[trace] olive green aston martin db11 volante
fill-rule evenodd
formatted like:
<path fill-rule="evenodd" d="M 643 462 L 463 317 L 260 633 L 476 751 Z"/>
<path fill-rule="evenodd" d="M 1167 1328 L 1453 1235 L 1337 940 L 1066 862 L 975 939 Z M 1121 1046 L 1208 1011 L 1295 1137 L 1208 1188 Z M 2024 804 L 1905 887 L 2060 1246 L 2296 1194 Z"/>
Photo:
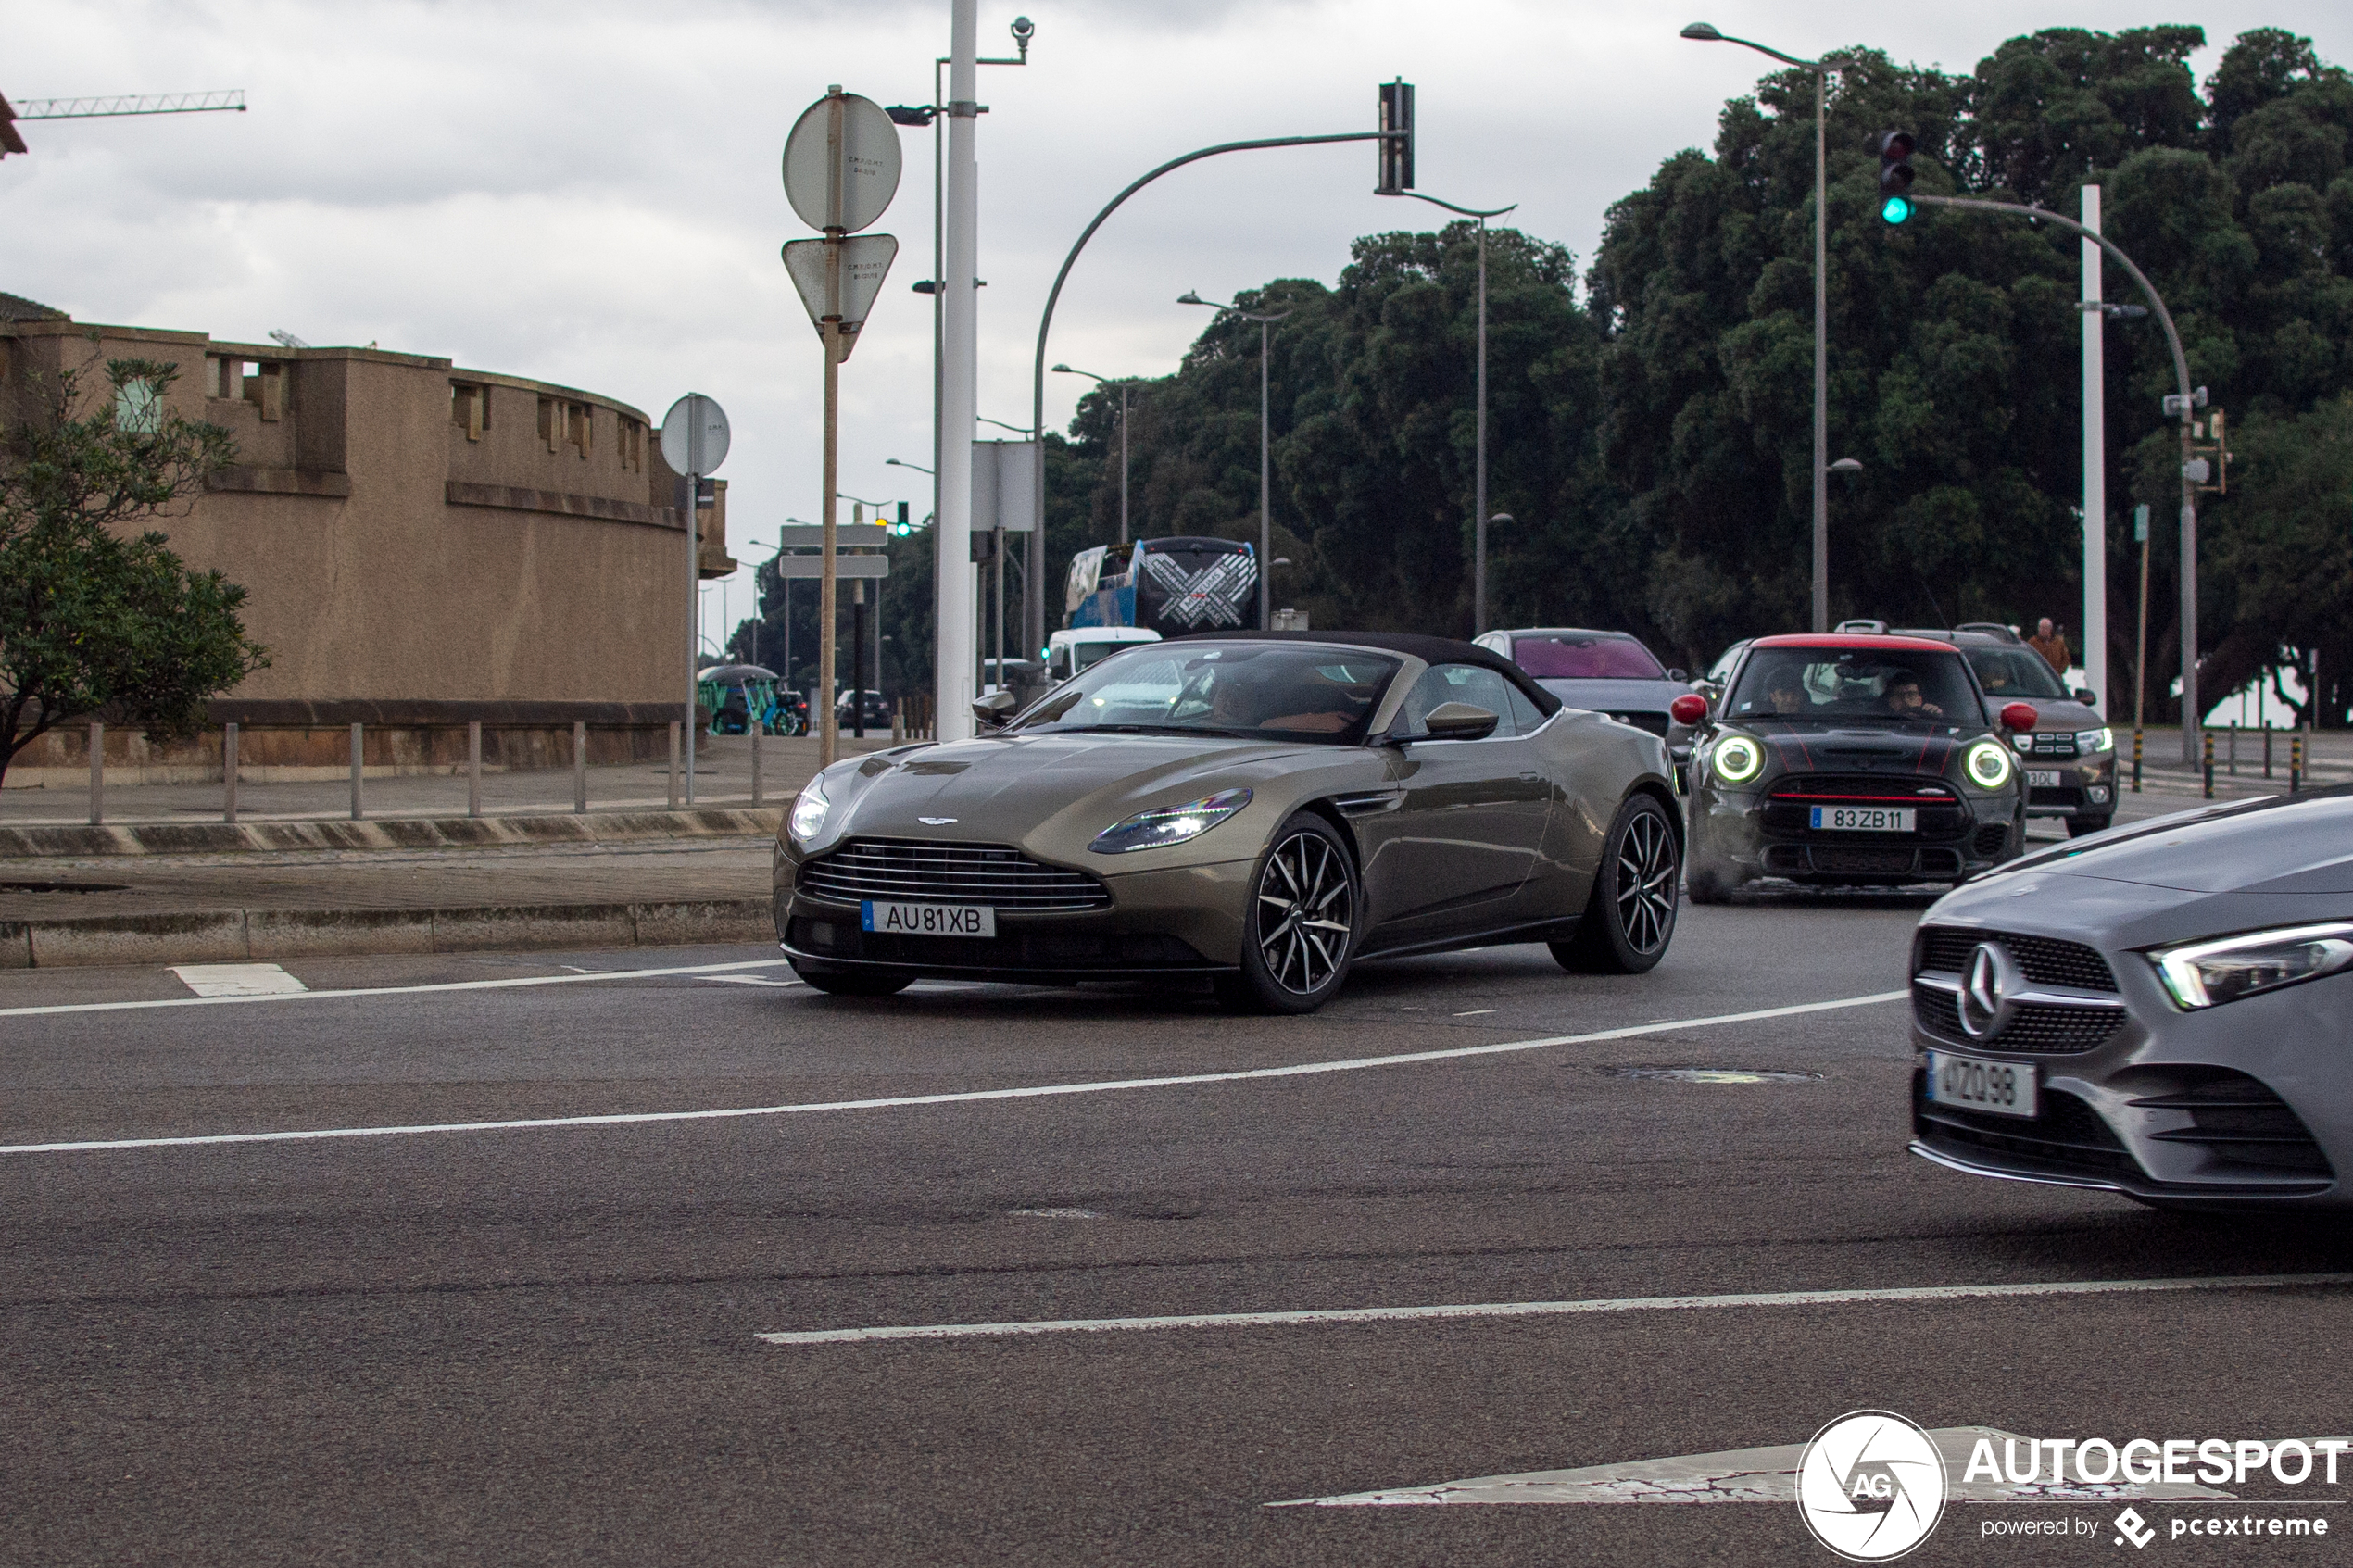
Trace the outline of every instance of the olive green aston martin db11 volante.
<path fill-rule="evenodd" d="M 1640 973 L 1659 962 L 1675 927 L 1681 832 L 1668 764 L 1657 736 L 1561 703 L 1504 658 L 1463 642 L 1399 634 L 1242 633 L 1146 644 L 1106 658 L 974 740 L 894 748 L 828 767 L 798 796 L 778 835 L 774 909 L 782 947 L 800 977 L 824 992 L 881 997 L 925 976 L 1039 983 L 1189 979 L 1236 1009 L 1304 1012 L 1331 997 L 1359 959 L 1538 941 L 1569 970 Z"/>

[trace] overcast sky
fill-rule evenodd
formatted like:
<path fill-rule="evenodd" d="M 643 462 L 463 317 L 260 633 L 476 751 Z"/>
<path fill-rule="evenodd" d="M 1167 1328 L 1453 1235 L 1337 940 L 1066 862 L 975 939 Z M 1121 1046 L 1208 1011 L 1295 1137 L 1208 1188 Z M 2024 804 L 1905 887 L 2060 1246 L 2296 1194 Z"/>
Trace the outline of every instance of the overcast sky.
<path fill-rule="evenodd" d="M 730 509 L 735 542 L 818 512 L 819 348 L 776 251 L 806 232 L 782 196 L 778 155 L 794 118 L 833 82 L 886 104 L 930 101 L 933 59 L 948 46 L 947 0 L 671 0 L 661 6 L 586 0 L 103 0 L 11 6 L 0 92 L 23 98 L 243 87 L 250 113 L 22 124 L 31 156 L 0 160 L 0 286 L 92 320 L 194 330 L 251 342 L 280 327 L 315 344 L 368 344 L 592 389 L 660 413 L 688 389 L 717 396 L 734 420 Z M 2172 19 L 2208 29 L 2200 78 L 2238 31 L 2270 24 L 2313 35 L 2324 59 L 2353 61 L 2353 7 L 2217 0 L 2157 15 L 2125 0 L 1984 0 L 1968 7 L 1692 0 L 1690 10 L 1600 0 L 1024 0 L 1038 29 L 1026 69 L 982 68 L 980 413 L 1026 426 L 1037 316 L 1062 255 L 1094 211 L 1130 179 L 1176 154 L 1219 140 L 1372 129 L 1376 82 L 1401 75 L 1417 85 L 1419 189 L 1467 205 L 1521 204 L 1511 220 L 1590 259 L 1605 207 L 1679 148 L 1710 144 L 1718 109 L 1770 63 L 1745 50 L 1676 37 L 1692 15 L 1796 54 L 1871 43 L 1907 61 L 1966 69 L 2006 37 L 2058 24 L 2113 30 Z M 1333 279 L 1353 236 L 1442 218 L 1427 205 L 1377 198 L 1368 144 L 1238 154 L 1179 170 L 1133 200 L 1093 242 L 1064 293 L 1049 357 L 1114 377 L 1171 370 L 1207 313 L 1173 303 L 1188 288 L 1215 298 L 1281 275 Z M 929 508 L 928 482 L 884 458 L 929 463 L 930 304 L 907 287 L 930 270 L 932 132 L 907 131 L 900 195 L 876 229 L 900 235 L 902 253 L 844 377 L 842 483 L 849 494 Z M 1013 4 L 983 6 L 983 54 L 1010 56 Z M 1066 422 L 1083 382 L 1050 376 L 1048 422 Z"/>

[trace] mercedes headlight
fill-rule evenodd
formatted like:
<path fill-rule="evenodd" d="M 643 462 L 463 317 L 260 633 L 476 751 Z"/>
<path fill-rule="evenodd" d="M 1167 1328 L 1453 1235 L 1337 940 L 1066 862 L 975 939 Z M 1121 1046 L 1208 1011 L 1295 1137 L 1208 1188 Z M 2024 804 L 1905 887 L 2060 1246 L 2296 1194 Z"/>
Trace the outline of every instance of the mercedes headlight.
<path fill-rule="evenodd" d="M 2075 741 L 2079 753 L 2095 753 L 2111 751 L 2114 747 L 2113 729 L 2107 727 L 2076 733 Z"/>
<path fill-rule="evenodd" d="M 1983 789 L 1992 790 L 2000 788 L 2010 781 L 2014 769 L 2010 751 L 1995 740 L 1984 739 L 1969 746 L 1964 759 L 1965 771 L 1972 783 Z"/>
<path fill-rule="evenodd" d="M 812 778 L 796 798 L 789 813 L 789 831 L 796 841 L 805 844 L 813 841 L 824 826 L 830 804 L 820 776 Z"/>
<path fill-rule="evenodd" d="M 2149 955 L 2174 1003 L 2184 1010 L 2196 1010 L 2333 973 L 2353 965 L 2353 922 L 2332 922 L 2260 931 L 2155 949 Z"/>
<path fill-rule="evenodd" d="M 1252 791 L 1242 788 L 1223 791 L 1189 803 L 1140 812 L 1101 832 L 1089 845 L 1090 851 L 1107 854 L 1121 854 L 1181 843 L 1198 837 L 1243 809 L 1252 797 Z"/>
<path fill-rule="evenodd" d="M 1718 781 L 1730 784 L 1739 784 L 1754 779 L 1761 770 L 1763 760 L 1761 749 L 1755 741 L 1744 735 L 1730 734 L 1718 741 L 1710 753 L 1709 764 Z"/>

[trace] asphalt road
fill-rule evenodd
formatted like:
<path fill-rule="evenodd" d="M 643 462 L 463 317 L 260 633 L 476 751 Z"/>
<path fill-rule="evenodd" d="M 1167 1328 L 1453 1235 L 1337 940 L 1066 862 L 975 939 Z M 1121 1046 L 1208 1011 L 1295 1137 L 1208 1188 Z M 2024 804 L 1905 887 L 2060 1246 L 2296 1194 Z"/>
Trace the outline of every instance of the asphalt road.
<path fill-rule="evenodd" d="M 813 996 L 753 948 L 289 962 L 301 984 L 375 994 L 0 1015 L 0 1143 L 7 1147 L 769 1107 L 758 1115 L 0 1154 L 0 1562 L 15 1563 L 1831 1563 L 1790 1504 L 1270 1508 L 1282 1501 L 1801 1441 L 1850 1409 L 2041 1436 L 2271 1437 L 2347 1432 L 2347 1292 L 2333 1287 L 1916 1299 L 789 1345 L 759 1335 L 855 1327 L 2321 1272 L 2353 1268 L 2342 1226 L 2183 1221 L 2100 1195 L 1969 1180 L 1906 1155 L 1907 1047 L 1896 990 L 1920 897 L 1771 895 L 1685 914 L 1669 960 L 1642 979 L 1567 976 L 1537 947 L 1371 966 L 1315 1018 L 1236 1021 L 1185 997 L 927 985 L 881 1003 Z M 2108 1506 L 1956 1504 L 1911 1562 L 2070 1562 L 2114 1554 Z M 2324 1541 L 2151 1545 L 2167 1562 L 2341 1559 L 2353 1530 L 2353 1464 L 2338 1486 L 2226 1488 L 2341 1523 Z M 186 999 L 191 987 L 168 971 L 0 973 L 0 1010 Z M 1256 1072 L 1220 1080 L 796 1111 L 773 1109 Z M 2067 1541 L 1984 1539 L 1987 1520 L 2032 1515 L 2092 1521 Z M 1789 1075 L 1723 1083 L 1629 1073 L 1660 1067 Z M 1537 1040 L 1560 1043 L 1399 1063 L 1376 1059 Z M 2221 1506 L 2141 1502 L 2154 1524 Z M 1850 1004 L 1726 1023 L 1694 1022 L 1823 1002 Z M 576 971 L 700 970 L 626 980 Z"/>

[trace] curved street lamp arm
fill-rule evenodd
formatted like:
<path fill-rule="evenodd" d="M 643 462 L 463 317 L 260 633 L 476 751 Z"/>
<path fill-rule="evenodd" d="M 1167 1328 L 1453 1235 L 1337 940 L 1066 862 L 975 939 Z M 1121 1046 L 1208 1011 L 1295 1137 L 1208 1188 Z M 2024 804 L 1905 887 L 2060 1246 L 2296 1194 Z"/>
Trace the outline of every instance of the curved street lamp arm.
<path fill-rule="evenodd" d="M 1483 220 L 1499 217 L 1516 209 L 1517 203 L 1500 208 L 1484 210 L 1469 208 L 1412 190 L 1402 190 L 1393 194 L 1425 201 L 1461 215 Z"/>
<path fill-rule="evenodd" d="M 1737 44 L 1793 66 L 1820 73 L 1825 72 L 1828 69 L 1823 62 L 1793 56 L 1755 42 L 1729 35 L 1719 35 L 1720 41 Z"/>
<path fill-rule="evenodd" d="M 2183 351 L 2174 323 L 2161 297 L 2133 261 L 2111 241 L 2075 220 L 2039 207 L 1966 198 L 1915 195 L 1910 197 L 1914 204 L 2024 215 L 2055 223 L 2095 243 L 2128 272 L 2148 301 L 2164 330 L 2183 402 L 2182 418 L 2185 425 L 2191 419 L 2188 403 L 2191 388 Z"/>

